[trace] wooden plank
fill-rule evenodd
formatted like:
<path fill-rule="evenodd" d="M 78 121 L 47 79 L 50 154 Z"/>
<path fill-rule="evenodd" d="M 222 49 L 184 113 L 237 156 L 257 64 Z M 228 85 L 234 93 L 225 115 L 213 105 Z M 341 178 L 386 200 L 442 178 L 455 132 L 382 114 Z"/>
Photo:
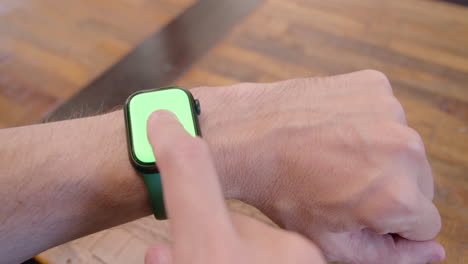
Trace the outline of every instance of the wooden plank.
<path fill-rule="evenodd" d="M 47 0 L 2 0 L 0 4 L 0 100 L 9 102 L 10 108 L 3 108 L 0 117 L 0 128 L 34 123 L 43 118 L 45 113 L 69 98 L 128 52 L 138 43 L 151 34 L 157 31 L 186 8 L 193 4 L 196 0 L 79 0 L 69 1 Z"/>

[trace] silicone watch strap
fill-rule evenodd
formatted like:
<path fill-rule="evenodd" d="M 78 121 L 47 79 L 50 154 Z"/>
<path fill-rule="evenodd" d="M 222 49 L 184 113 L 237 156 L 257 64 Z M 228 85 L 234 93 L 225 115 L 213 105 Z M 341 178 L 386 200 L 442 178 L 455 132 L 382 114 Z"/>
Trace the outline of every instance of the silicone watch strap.
<path fill-rule="evenodd" d="M 167 219 L 164 203 L 162 185 L 160 175 L 159 173 L 142 173 L 143 178 L 148 190 L 149 195 L 151 204 L 155 218 L 159 220 L 163 220 Z"/>

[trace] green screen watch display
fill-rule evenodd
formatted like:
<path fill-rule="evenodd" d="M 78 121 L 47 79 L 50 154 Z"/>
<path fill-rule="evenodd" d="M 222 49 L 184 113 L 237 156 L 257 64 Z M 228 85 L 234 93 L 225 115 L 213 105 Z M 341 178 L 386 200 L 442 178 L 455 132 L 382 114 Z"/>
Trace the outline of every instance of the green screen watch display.
<path fill-rule="evenodd" d="M 157 219 L 162 220 L 167 218 L 164 206 L 163 192 L 160 175 L 157 167 L 157 163 L 147 136 L 147 121 L 152 112 L 159 110 L 168 110 L 175 114 L 188 133 L 194 136 L 201 136 L 198 120 L 198 116 L 200 113 L 200 106 L 199 101 L 194 99 L 191 93 L 182 87 L 169 87 L 142 91 L 132 94 L 127 100 L 124 109 L 127 133 L 127 138 L 130 161 L 136 170 L 142 175 L 148 190 L 149 195 L 154 214 Z"/>

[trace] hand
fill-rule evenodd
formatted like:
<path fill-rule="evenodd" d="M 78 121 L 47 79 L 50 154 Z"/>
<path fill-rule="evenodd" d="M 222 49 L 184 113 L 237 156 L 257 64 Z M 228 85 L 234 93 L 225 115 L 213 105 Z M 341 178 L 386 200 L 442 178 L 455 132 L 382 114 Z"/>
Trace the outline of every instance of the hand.
<path fill-rule="evenodd" d="M 171 223 L 171 231 L 173 235 L 173 244 L 171 248 L 164 246 L 153 247 L 148 252 L 145 263 L 158 264 L 166 264 L 173 263 L 181 264 L 250 263 L 323 263 L 320 253 L 310 242 L 296 234 L 269 227 L 261 223 L 243 216 L 235 215 L 231 218 L 225 205 L 215 168 L 207 145 L 202 139 L 193 137 L 188 134 L 172 113 L 165 111 L 157 111 L 150 116 L 148 123 L 148 137 L 156 157 L 162 178 L 165 201 Z"/>
<path fill-rule="evenodd" d="M 364 71 L 345 75 L 326 78 L 299 79 L 269 84 L 242 84 L 221 88 L 201 88 L 194 91 L 202 97 L 202 132 L 214 152 L 225 195 L 229 198 L 236 198 L 256 206 L 281 226 L 308 236 L 323 250 L 328 260 L 350 263 L 426 263 L 432 261 L 441 261 L 444 257 L 444 250 L 438 243 L 431 241 L 439 232 L 441 225 L 439 213 L 431 201 L 434 195 L 431 169 L 426 158 L 423 142 L 417 133 L 407 126 L 403 109 L 392 93 L 392 89 L 385 75 L 375 71 Z"/>

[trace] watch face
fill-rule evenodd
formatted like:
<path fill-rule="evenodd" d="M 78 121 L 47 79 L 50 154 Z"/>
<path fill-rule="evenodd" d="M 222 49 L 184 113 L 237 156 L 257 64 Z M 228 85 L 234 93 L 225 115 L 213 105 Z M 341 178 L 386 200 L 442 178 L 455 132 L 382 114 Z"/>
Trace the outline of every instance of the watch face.
<path fill-rule="evenodd" d="M 156 169 L 155 165 L 156 161 L 150 144 L 147 137 L 147 121 L 152 112 L 159 110 L 168 110 L 174 113 L 187 131 L 193 136 L 197 136 L 199 132 L 193 97 L 187 90 L 177 87 L 169 87 L 160 89 L 144 91 L 133 94 L 127 101 L 125 109 L 126 113 L 127 131 L 130 155 L 136 166 Z"/>

